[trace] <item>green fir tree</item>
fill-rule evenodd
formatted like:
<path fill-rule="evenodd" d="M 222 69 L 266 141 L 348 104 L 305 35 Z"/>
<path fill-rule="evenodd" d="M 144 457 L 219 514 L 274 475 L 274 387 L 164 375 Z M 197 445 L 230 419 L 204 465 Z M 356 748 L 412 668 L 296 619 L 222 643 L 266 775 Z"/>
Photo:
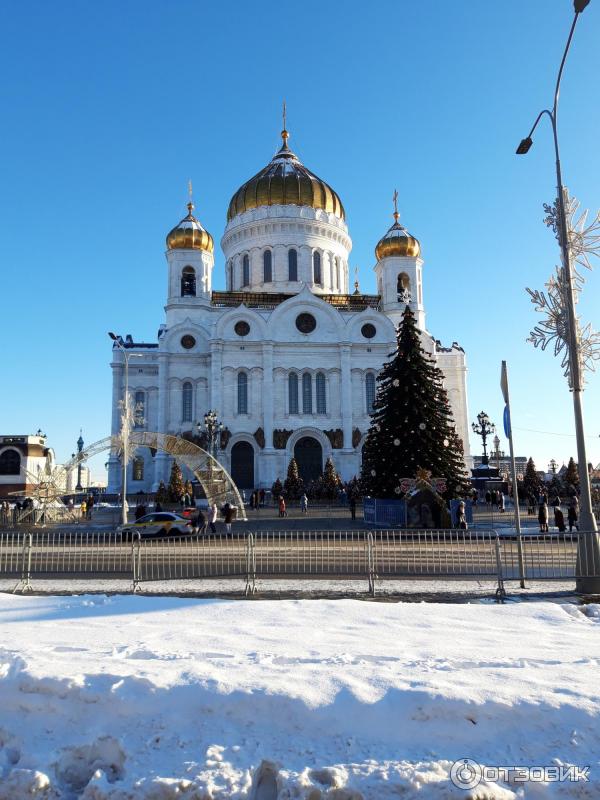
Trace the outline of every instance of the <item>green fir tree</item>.
<path fill-rule="evenodd" d="M 446 498 L 465 496 L 471 489 L 465 470 L 462 442 L 456 432 L 448 397 L 443 385 L 443 374 L 423 349 L 413 313 L 407 305 L 397 332 L 397 348 L 378 376 L 378 388 L 371 424 L 363 450 L 362 485 L 365 493 L 378 498 L 398 498 L 402 492 L 400 484 L 403 478 L 415 478 L 419 468 L 430 471 L 433 478 L 445 478 L 447 487 Z"/>
<path fill-rule="evenodd" d="M 532 458 L 530 457 L 527 463 L 523 480 L 522 492 L 526 498 L 534 498 L 537 500 L 540 491 L 541 483 L 540 477 L 537 473 L 535 464 Z"/>
<path fill-rule="evenodd" d="M 185 485 L 184 483 L 181 469 L 175 460 L 173 462 L 168 487 L 167 489 L 170 502 L 180 502 L 185 492 Z"/>
<path fill-rule="evenodd" d="M 579 489 L 579 476 L 577 464 L 574 461 L 573 457 L 570 457 L 563 479 L 566 492 L 570 495 L 577 494 Z"/>
<path fill-rule="evenodd" d="M 288 466 L 287 475 L 284 485 L 285 496 L 289 499 L 298 499 L 302 494 L 304 490 L 304 484 L 302 479 L 299 474 L 298 466 L 295 458 L 292 457 Z"/>
<path fill-rule="evenodd" d="M 328 456 L 326 462 L 322 479 L 322 496 L 329 500 L 335 499 L 338 495 L 341 484 L 340 478 L 336 470 L 332 459 Z"/>
<path fill-rule="evenodd" d="M 159 503 L 163 506 L 169 502 L 169 496 L 167 488 L 165 485 L 164 481 L 161 480 L 155 494 L 155 502 Z"/>

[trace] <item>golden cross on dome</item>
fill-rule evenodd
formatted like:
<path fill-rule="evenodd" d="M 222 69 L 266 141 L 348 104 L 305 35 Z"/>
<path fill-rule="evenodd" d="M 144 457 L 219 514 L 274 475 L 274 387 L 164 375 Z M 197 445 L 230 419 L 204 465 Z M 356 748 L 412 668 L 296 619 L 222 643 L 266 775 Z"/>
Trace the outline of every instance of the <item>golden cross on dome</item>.
<path fill-rule="evenodd" d="M 194 208 L 193 199 L 192 181 L 190 178 L 188 181 L 188 195 L 189 199 L 187 205 L 188 209 L 190 216 Z"/>
<path fill-rule="evenodd" d="M 283 102 L 282 111 L 283 127 L 281 135 L 285 145 L 289 136 L 286 126 L 287 120 L 287 113 L 286 102 L 284 98 Z"/>
<path fill-rule="evenodd" d="M 398 194 L 397 190 L 395 188 L 393 196 L 394 209 L 394 213 L 393 215 L 396 222 L 398 221 L 399 215 L 398 208 L 397 204 Z"/>

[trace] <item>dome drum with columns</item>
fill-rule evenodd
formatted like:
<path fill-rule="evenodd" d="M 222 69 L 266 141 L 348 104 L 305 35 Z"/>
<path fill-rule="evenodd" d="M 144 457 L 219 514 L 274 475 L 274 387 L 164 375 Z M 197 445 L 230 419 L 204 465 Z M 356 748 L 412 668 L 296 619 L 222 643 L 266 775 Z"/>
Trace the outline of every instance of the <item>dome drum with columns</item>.
<path fill-rule="evenodd" d="M 415 313 L 425 346 L 443 371 L 459 434 L 464 440 L 466 462 L 469 466 L 465 354 L 458 345 L 441 348 L 426 330 L 420 243 L 400 224 L 395 193 L 393 225 L 375 246 L 378 295 L 362 294 L 357 279 L 351 292 L 349 281 L 349 258 L 352 247 L 340 195 L 302 164 L 288 146 L 289 135 L 284 125 L 282 145 L 268 164 L 232 195 L 222 240 L 225 290 L 213 291 L 214 239 L 193 214 L 191 195 L 187 215 L 167 235 L 168 288 L 165 319 L 155 343 L 136 343 L 130 337 L 128 347 L 140 355 L 129 375 L 130 390 L 146 429 L 191 436 L 209 408 L 215 411 L 227 430 L 218 455 L 241 489 L 269 488 L 276 478 L 284 479 L 290 459 L 295 456 L 307 481 L 319 472 L 330 455 L 345 481 L 360 473 L 362 449 L 375 396 L 376 375 L 395 346 L 395 328 L 407 303 Z M 152 491 L 170 476 L 169 456 L 140 450 L 130 468 L 130 491 Z M 112 433 L 118 432 L 124 378 L 122 352 L 113 348 Z M 119 491 L 121 470 L 115 455 L 109 460 L 109 491 Z"/>

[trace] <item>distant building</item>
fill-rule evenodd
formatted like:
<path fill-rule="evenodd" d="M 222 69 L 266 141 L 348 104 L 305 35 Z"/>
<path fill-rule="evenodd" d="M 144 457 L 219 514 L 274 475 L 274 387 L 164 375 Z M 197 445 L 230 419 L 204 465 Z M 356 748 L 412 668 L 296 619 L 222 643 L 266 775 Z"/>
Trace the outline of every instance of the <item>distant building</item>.
<path fill-rule="evenodd" d="M 0 497 L 6 497 L 15 492 L 27 492 L 32 490 L 37 475 L 46 468 L 48 461 L 54 466 L 54 451 L 46 445 L 46 436 L 39 431 L 33 435 L 10 435 L 0 436 Z"/>
<path fill-rule="evenodd" d="M 12 497 L 18 500 L 18 493 L 25 495 L 33 492 L 40 476 L 44 473 L 57 473 L 57 486 L 66 493 L 74 493 L 77 482 L 77 466 L 65 472 L 59 472 L 61 465 L 57 464 L 53 448 L 47 446 L 47 436 L 39 431 L 35 434 L 13 435 L 0 436 L 0 497 Z M 91 484 L 89 467 L 81 465 L 81 485 L 84 490 L 95 484 Z"/>
<path fill-rule="evenodd" d="M 497 457 L 494 451 L 488 457 L 490 467 L 494 467 L 498 469 L 499 475 L 501 479 L 511 481 L 511 466 L 510 457 L 500 450 Z M 517 480 L 522 480 L 524 476 L 528 459 L 527 457 L 521 457 L 515 456 L 515 463 L 517 476 Z M 482 465 L 482 456 L 473 456 L 474 468 L 476 469 Z"/>

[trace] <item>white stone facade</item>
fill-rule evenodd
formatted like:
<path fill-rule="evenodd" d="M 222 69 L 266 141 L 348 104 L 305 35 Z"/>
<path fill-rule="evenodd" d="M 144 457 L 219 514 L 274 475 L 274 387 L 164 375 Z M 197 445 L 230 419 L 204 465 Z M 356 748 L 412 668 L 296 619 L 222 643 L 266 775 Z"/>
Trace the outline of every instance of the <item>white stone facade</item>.
<path fill-rule="evenodd" d="M 144 429 L 177 434 L 194 431 L 208 409 L 214 409 L 230 434 L 218 457 L 242 487 L 269 487 L 277 477 L 284 479 L 291 457 L 300 456 L 307 474 L 330 455 L 345 481 L 360 473 L 362 447 L 370 422 L 368 405 L 374 377 L 395 347 L 395 327 L 408 300 L 423 334 L 424 344 L 444 373 L 458 431 L 464 443 L 466 463 L 470 465 L 465 354 L 456 343 L 445 349 L 426 331 L 421 257 L 383 257 L 375 266 L 379 296 L 350 295 L 348 259 L 352 244 L 344 218 L 322 209 L 299 205 L 263 205 L 236 215 L 227 223 L 221 243 L 225 259 L 226 292 L 212 292 L 213 252 L 184 248 L 167 250 L 168 290 L 165 324 L 161 326 L 157 343 L 136 344 L 129 336 L 124 343 L 128 350 L 143 355 L 130 361 L 129 384 L 132 399 L 142 407 Z M 160 480 L 168 481 L 171 461 L 167 455 L 141 450 L 129 468 L 129 492 L 156 490 Z M 123 396 L 124 362 L 120 349 L 113 347 L 112 434 L 119 432 L 119 400 Z M 121 475 L 116 457 L 110 458 L 108 492 L 119 492 Z M 184 294 L 182 271 L 191 267 L 196 277 L 195 294 Z M 409 294 L 398 295 L 400 283 Z"/>

